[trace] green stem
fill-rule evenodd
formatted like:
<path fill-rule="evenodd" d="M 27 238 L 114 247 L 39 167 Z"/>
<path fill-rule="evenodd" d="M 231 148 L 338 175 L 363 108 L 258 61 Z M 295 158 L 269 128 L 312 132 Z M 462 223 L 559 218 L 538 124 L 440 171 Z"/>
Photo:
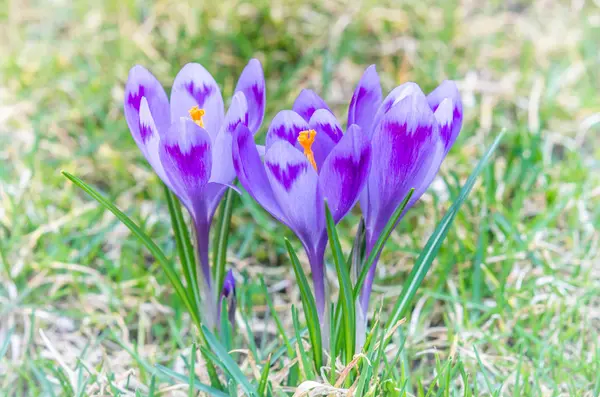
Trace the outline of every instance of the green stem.
<path fill-rule="evenodd" d="M 227 253 L 227 249 L 234 199 L 235 192 L 231 189 L 229 189 L 224 200 L 221 205 L 221 209 L 219 223 L 219 232 L 216 250 L 215 271 L 215 287 L 214 291 L 215 297 L 215 301 L 219 302 L 220 295 L 222 291 L 225 275 L 225 269 Z M 220 313 L 220 307 L 217 307 L 218 313 Z"/>

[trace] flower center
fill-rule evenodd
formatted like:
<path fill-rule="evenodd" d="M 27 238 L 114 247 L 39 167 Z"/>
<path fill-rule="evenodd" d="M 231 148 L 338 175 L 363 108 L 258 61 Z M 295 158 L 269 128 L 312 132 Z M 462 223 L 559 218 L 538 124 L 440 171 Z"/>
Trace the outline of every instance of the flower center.
<path fill-rule="evenodd" d="M 306 130 L 299 133 L 298 141 L 304 150 L 304 154 L 315 170 L 317 172 L 317 166 L 314 158 L 314 154 L 312 150 L 312 146 L 315 140 L 316 135 L 316 131 L 313 129 L 309 130 Z"/>
<path fill-rule="evenodd" d="M 198 106 L 194 106 L 188 111 L 191 118 L 198 126 L 204 128 L 203 116 L 205 115 L 205 110 L 198 107 Z"/>

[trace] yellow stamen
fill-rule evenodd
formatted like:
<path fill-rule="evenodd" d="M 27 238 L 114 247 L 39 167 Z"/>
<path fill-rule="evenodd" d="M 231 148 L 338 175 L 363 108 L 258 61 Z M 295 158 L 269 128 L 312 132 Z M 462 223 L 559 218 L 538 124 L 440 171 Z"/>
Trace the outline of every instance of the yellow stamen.
<path fill-rule="evenodd" d="M 304 150 L 304 154 L 307 158 L 315 170 L 317 171 L 317 166 L 314 158 L 314 154 L 312 150 L 312 144 L 314 143 L 316 135 L 316 131 L 313 129 L 309 130 L 306 130 L 299 133 L 298 141 Z"/>
<path fill-rule="evenodd" d="M 199 126 L 203 128 L 204 128 L 203 116 L 205 115 L 205 110 L 198 107 L 199 106 L 194 106 L 189 110 L 189 114 L 193 121 Z"/>

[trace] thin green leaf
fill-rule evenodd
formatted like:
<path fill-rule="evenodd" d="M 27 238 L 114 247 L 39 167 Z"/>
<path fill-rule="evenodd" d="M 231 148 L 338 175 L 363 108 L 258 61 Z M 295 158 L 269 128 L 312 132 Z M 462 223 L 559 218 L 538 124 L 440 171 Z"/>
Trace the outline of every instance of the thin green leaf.
<path fill-rule="evenodd" d="M 231 357 L 225 348 L 209 330 L 204 326 L 202 326 L 203 331 L 208 344 L 220 361 L 222 366 L 250 397 L 258 397 L 257 391 L 245 376 L 239 367 Z"/>
<path fill-rule="evenodd" d="M 404 199 L 396 209 L 377 240 L 366 261 L 360 272 L 357 282 L 354 288 L 354 299 L 358 298 L 360 292 L 369 270 L 381 251 L 391 233 L 396 226 L 402 214 L 414 192 L 414 188 L 412 188 Z"/>
<path fill-rule="evenodd" d="M 189 379 L 189 386 L 190 386 L 188 391 L 189 397 L 194 397 L 193 389 L 193 385 L 195 378 L 195 369 L 196 353 L 197 347 L 195 343 L 194 344 L 193 342 L 192 347 L 190 354 L 190 358 Z"/>
<path fill-rule="evenodd" d="M 172 264 L 166 257 L 160 248 L 125 214 L 92 187 L 77 177 L 67 172 L 63 171 L 63 175 L 93 198 L 105 208 L 112 212 L 146 247 L 150 251 L 161 267 L 174 288 L 177 294 L 183 302 L 191 316 L 193 321 L 197 328 L 202 343 L 206 344 L 205 338 L 202 331 L 201 322 L 198 309 L 194 300 L 190 298 L 179 278 L 179 277 Z M 220 385 L 214 366 L 207 360 L 207 367 L 213 386 Z"/>
<path fill-rule="evenodd" d="M 263 279 L 260 277 L 260 283 L 263 290 L 264 295 L 266 302 L 277 328 L 279 334 L 283 340 L 288 352 L 288 358 L 293 360 L 294 354 L 294 350 L 290 343 L 289 339 L 286 334 L 285 329 L 275 308 L 266 286 Z"/>
<path fill-rule="evenodd" d="M 261 397 L 266 397 L 266 393 L 267 389 L 269 372 L 270 372 L 271 360 L 271 356 L 269 355 L 261 373 L 258 392 Z"/>
<path fill-rule="evenodd" d="M 190 238 L 189 232 L 182 212 L 181 205 L 179 201 L 166 185 L 163 184 L 164 189 L 171 220 L 173 231 L 180 260 L 188 288 L 188 293 L 191 289 L 192 295 L 189 299 L 193 298 L 198 308 L 201 306 L 201 301 L 198 283 L 197 269 L 194 250 Z"/>
<path fill-rule="evenodd" d="M 166 257 L 162 251 L 126 214 L 121 211 L 92 187 L 77 177 L 67 172 L 63 171 L 63 175 L 93 198 L 99 203 L 114 214 L 146 247 L 150 251 L 165 273 L 178 295 L 185 305 L 195 324 L 200 328 L 200 319 L 198 316 L 198 311 L 196 306 L 189 296 L 179 278 L 172 264 Z"/>
<path fill-rule="evenodd" d="M 195 389 L 199 391 L 207 393 L 212 396 L 217 397 L 229 397 L 229 395 L 219 390 L 207 385 L 202 383 L 195 379 L 194 379 L 192 384 Z M 189 383 L 190 379 L 189 377 L 183 374 L 178 373 L 168 368 L 158 364 L 156 364 L 155 367 L 156 369 L 164 374 L 169 377 L 185 383 Z"/>
<path fill-rule="evenodd" d="M 277 312 L 275 308 L 271 298 L 269 294 L 263 278 L 261 276 L 260 282 L 265 298 L 271 314 L 274 320 L 279 334 L 283 340 L 285 346 L 287 350 L 288 359 L 292 360 L 295 356 L 295 352 L 293 347 L 286 333 L 285 329 Z M 296 380 L 297 374 L 297 367 L 295 366 L 290 369 L 289 375 L 289 379 L 293 384 Z"/>
<path fill-rule="evenodd" d="M 302 361 L 302 365 L 304 370 L 305 380 L 313 380 L 316 378 L 308 357 L 304 348 L 301 337 L 302 332 L 300 328 L 300 325 L 298 317 L 298 313 L 296 308 L 293 304 L 291 309 L 292 317 L 295 334 L 295 340 L 298 341 L 297 346 L 298 351 L 300 356 L 300 360 Z M 291 381 L 289 384 L 293 385 L 296 383 Z"/>
<path fill-rule="evenodd" d="M 413 298 L 422 282 L 439 250 L 439 249 L 447 234 L 452 223 L 462 204 L 466 199 L 473 187 L 477 178 L 498 146 L 505 133 L 501 133 L 489 148 L 481 159 L 463 187 L 458 197 L 436 228 L 434 232 L 428 241 L 424 249 L 419 256 L 414 267 L 402 288 L 402 292 L 388 320 L 386 334 L 388 334 L 390 329 L 405 315 Z"/>
<path fill-rule="evenodd" d="M 320 326 L 315 300 L 296 254 L 289 240 L 286 237 L 285 242 L 300 290 L 303 307 L 311 341 L 313 354 L 313 361 L 318 374 L 323 363 L 322 350 L 322 342 Z"/>
<path fill-rule="evenodd" d="M 215 273 L 214 277 L 216 286 L 215 293 L 215 298 L 218 303 L 223 286 L 225 275 L 225 270 L 227 251 L 228 240 L 229 236 L 231 219 L 232 215 L 235 191 L 233 189 L 229 189 L 224 200 L 221 204 L 221 207 L 218 232 L 218 240 L 216 246 L 215 267 L 214 265 Z"/>
<path fill-rule="evenodd" d="M 345 363 L 349 364 L 352 360 L 355 353 L 355 345 L 356 341 L 355 332 L 356 328 L 355 317 L 355 308 L 353 294 L 353 290 L 347 265 L 344 257 L 332 214 L 327 204 L 325 206 L 327 231 L 335 265 L 339 284 L 343 323 L 345 354 Z"/>
<path fill-rule="evenodd" d="M 7 334 L 5 339 L 0 347 L 0 359 L 2 359 L 6 353 L 6 352 L 8 349 L 9 343 L 12 335 L 14 331 L 14 327 L 10 328 Z"/>
<path fill-rule="evenodd" d="M 338 354 L 342 347 L 338 346 L 343 342 L 344 338 L 342 337 L 338 338 L 338 336 L 343 336 L 338 330 L 342 329 L 341 324 L 334 327 L 332 326 L 335 321 L 335 312 L 341 313 L 341 302 L 338 302 L 337 311 L 334 307 L 333 303 L 330 304 L 330 309 L 328 312 L 329 316 L 330 316 L 329 339 L 331 355 L 329 360 L 331 369 L 329 373 L 329 380 L 331 384 L 335 384 L 337 374 L 335 370 L 335 364 L 337 361 Z M 341 314 L 338 315 L 341 317 Z"/>
<path fill-rule="evenodd" d="M 488 373 L 488 372 L 485 367 L 480 358 L 477 348 L 473 345 L 473 349 L 475 353 L 476 359 L 480 367 L 483 374 L 484 380 L 488 389 L 489 393 L 494 393 L 494 389 L 489 378 Z"/>
<path fill-rule="evenodd" d="M 147 396 L 150 397 L 155 397 L 156 381 L 156 376 L 154 373 L 151 377 L 150 382 L 149 389 L 148 387 L 148 392 Z"/>

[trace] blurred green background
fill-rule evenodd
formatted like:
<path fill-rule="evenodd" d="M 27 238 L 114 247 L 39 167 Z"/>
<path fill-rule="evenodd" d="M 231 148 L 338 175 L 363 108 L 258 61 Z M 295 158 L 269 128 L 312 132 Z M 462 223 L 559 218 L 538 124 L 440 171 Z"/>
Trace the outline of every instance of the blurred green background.
<path fill-rule="evenodd" d="M 189 320 L 154 261 L 123 226 L 59 174 L 62 169 L 72 172 L 110 197 L 170 254 L 175 251 L 161 185 L 132 140 L 122 113 L 123 88 L 129 68 L 140 63 L 152 71 L 168 90 L 176 73 L 186 62 L 199 62 L 212 72 L 228 99 L 241 70 L 251 56 L 263 62 L 267 83 L 267 115 L 262 132 L 279 109 L 289 108 L 302 87 L 318 90 L 343 121 L 349 100 L 365 66 L 376 63 L 385 93 L 404 81 L 416 81 L 428 92 L 444 79 L 455 79 L 463 95 L 465 118 L 463 130 L 432 187 L 392 236 L 380 265 L 372 308 L 393 304 L 417 254 L 486 147 L 503 128 L 508 132 L 493 164 L 487 168 L 459 216 L 419 294 L 403 331 L 407 339 L 400 366 L 414 395 L 420 383 L 429 388 L 436 374 L 436 359 L 461 361 L 480 395 L 558 396 L 592 396 L 600 392 L 600 163 L 600 5 L 591 1 L 326 1 L 100 1 L 71 0 L 39 1 L 3 0 L 0 4 L 0 343 L 0 394 L 14 395 L 115 394 L 147 390 L 150 376 L 144 363 L 160 363 L 183 371 L 182 355 L 192 342 Z M 285 255 L 281 235 L 291 236 L 245 195 L 236 202 L 229 260 L 242 284 L 240 317 L 247 319 L 264 344 L 276 339 L 275 327 L 259 294 L 258 275 L 264 276 L 286 327 L 290 325 L 289 306 L 299 301 L 293 275 Z M 360 213 L 356 212 L 342 223 L 347 250 Z M 466 386 L 457 380 L 451 383 L 456 396 Z"/>

